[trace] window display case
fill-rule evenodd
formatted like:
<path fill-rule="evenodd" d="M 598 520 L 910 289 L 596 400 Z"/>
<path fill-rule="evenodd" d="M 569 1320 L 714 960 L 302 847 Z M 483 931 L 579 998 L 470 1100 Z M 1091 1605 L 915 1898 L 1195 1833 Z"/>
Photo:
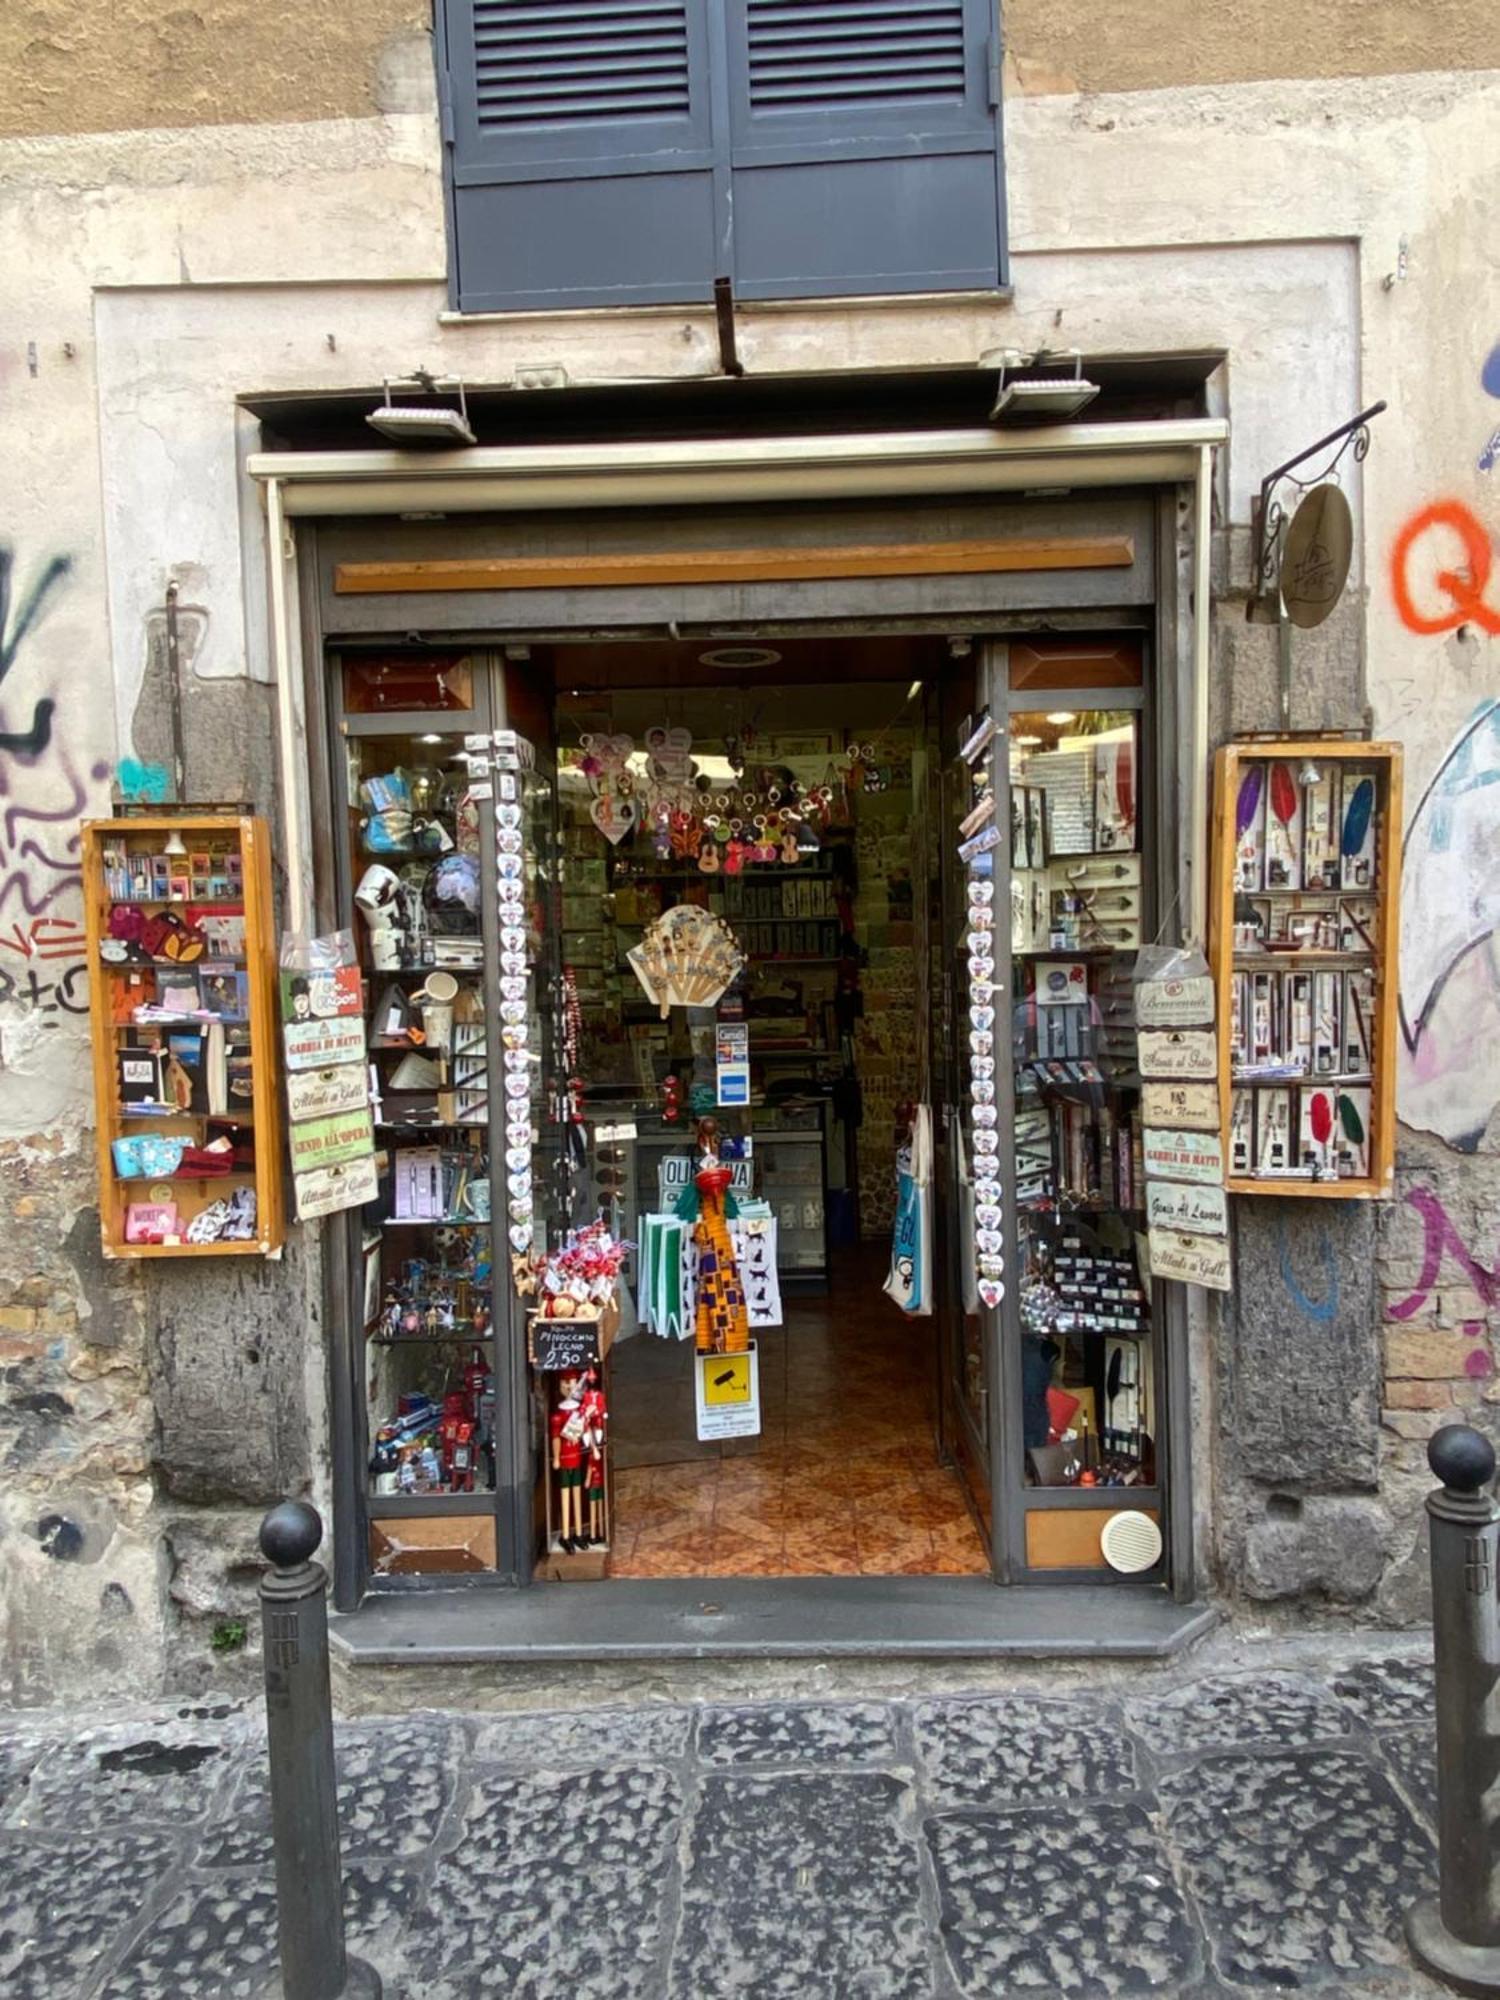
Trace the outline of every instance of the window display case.
<path fill-rule="evenodd" d="M 1211 949 L 1217 994 L 1221 1126 L 1229 1192 L 1370 1199 L 1389 1195 L 1393 1185 L 1401 814 L 1401 751 L 1389 743 L 1305 739 L 1228 745 L 1216 758 Z"/>
<path fill-rule="evenodd" d="M 85 822 L 81 856 L 89 960 L 101 1229 L 105 1256 L 134 1258 L 269 1254 L 281 1245 L 284 1229 L 275 969 L 267 828 L 258 816 L 186 813 Z"/>

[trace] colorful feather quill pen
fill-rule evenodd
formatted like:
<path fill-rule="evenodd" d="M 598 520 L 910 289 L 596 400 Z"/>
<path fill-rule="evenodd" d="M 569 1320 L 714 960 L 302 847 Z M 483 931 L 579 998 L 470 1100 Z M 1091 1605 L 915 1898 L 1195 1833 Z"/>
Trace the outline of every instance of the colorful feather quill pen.
<path fill-rule="evenodd" d="M 1272 809 L 1283 828 L 1289 828 L 1296 815 L 1298 807 L 1297 789 L 1290 769 L 1287 765 L 1279 763 L 1271 766 L 1270 797 Z"/>
<path fill-rule="evenodd" d="M 1236 840 L 1241 839 L 1252 824 L 1259 809 L 1264 782 L 1264 766 L 1253 763 L 1246 771 L 1242 779 L 1238 793 L 1236 811 Z"/>
<path fill-rule="evenodd" d="M 1369 828 L 1374 802 L 1374 785 L 1370 778 L 1362 778 L 1356 786 L 1346 809 L 1341 841 L 1341 854 L 1347 858 L 1362 852 Z"/>
<path fill-rule="evenodd" d="M 1356 1146 L 1364 1145 L 1365 1129 L 1356 1106 L 1349 1096 L 1340 1093 L 1338 1100 L 1338 1106 L 1341 1124 L 1346 1137 Z"/>

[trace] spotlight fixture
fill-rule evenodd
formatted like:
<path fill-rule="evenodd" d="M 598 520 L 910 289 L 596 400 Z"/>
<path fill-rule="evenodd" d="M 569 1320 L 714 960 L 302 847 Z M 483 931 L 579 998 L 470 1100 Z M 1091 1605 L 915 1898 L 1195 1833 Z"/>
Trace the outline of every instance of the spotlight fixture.
<path fill-rule="evenodd" d="M 173 826 L 169 832 L 163 850 L 168 856 L 183 856 L 188 852 L 179 827 Z"/>
<path fill-rule="evenodd" d="M 1047 713 L 1045 719 L 1050 724 L 1061 726 L 1068 724 L 1076 720 L 1076 711 L 1054 711 Z"/>
<path fill-rule="evenodd" d="M 396 445 L 473 445 L 478 441 L 468 421 L 464 386 L 460 377 L 437 378 L 425 370 L 417 370 L 409 378 L 384 378 L 384 403 L 365 418 L 368 424 Z M 393 392 L 414 392 L 430 395 L 457 392 L 458 405 L 392 402 Z"/>
<path fill-rule="evenodd" d="M 717 647 L 699 654 L 699 663 L 727 671 L 747 671 L 776 664 L 782 657 L 780 652 L 770 647 L 746 645 Z"/>
<path fill-rule="evenodd" d="M 1099 386 L 1083 378 L 1081 350 L 1060 352 L 1040 351 L 1030 357 L 1009 349 L 1002 355 L 996 399 L 988 421 L 998 425 L 1066 422 L 1079 415 L 1100 393 Z M 1072 362 L 1072 376 L 1026 374 L 1007 378 L 1007 369 L 1056 370 Z"/>

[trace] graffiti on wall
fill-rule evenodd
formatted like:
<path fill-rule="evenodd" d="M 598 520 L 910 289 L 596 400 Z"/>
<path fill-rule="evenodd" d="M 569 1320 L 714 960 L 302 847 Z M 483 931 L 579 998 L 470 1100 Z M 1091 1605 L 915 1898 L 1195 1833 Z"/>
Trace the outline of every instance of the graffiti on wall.
<path fill-rule="evenodd" d="M 46 662 L 37 660 L 36 635 L 59 598 L 72 567 L 67 556 L 53 556 L 22 580 L 13 550 L 0 544 L 0 1069 L 15 1072 L 33 1068 L 40 1035 L 62 1017 L 87 1015 L 88 1001 L 80 895 L 79 822 L 88 812 L 92 792 L 109 777 L 110 765 L 102 760 L 81 760 L 69 745 L 57 680 L 35 691 Z M 18 700 L 14 689 L 24 676 L 27 692 Z"/>
<path fill-rule="evenodd" d="M 1497 342 L 1488 355 L 1481 373 L 1481 385 L 1489 396 L 1500 400 L 1500 342 Z M 1478 469 L 1482 474 L 1491 472 L 1500 456 L 1500 427 L 1491 433 L 1477 460 Z"/>
<path fill-rule="evenodd" d="M 1391 588 L 1398 616 L 1409 631 L 1422 637 L 1443 634 L 1471 623 L 1489 634 L 1500 633 L 1500 601 L 1493 601 L 1489 588 L 1494 557 L 1490 534 L 1467 505 L 1453 498 L 1434 502 L 1415 512 L 1399 531 L 1389 559 Z"/>
<path fill-rule="evenodd" d="M 1430 1307 L 1447 1258 L 1451 1260 L 1486 1312 L 1500 1304 L 1500 1260 L 1494 1269 L 1483 1264 L 1466 1243 L 1437 1193 L 1429 1187 L 1414 1187 L 1407 1192 L 1405 1202 L 1419 1214 L 1423 1230 L 1422 1262 L 1419 1277 L 1409 1296 L 1387 1306 L 1387 1318 L 1407 1322 Z M 1464 1329 L 1482 1336 L 1484 1321 L 1464 1320 Z M 1489 1372 L 1480 1361 L 1471 1360 L 1468 1373 Z"/>
<path fill-rule="evenodd" d="M 1443 756 L 1409 819 L 1404 843 L 1399 1008 L 1402 1037 L 1401 1113 L 1464 1150 L 1478 1142 L 1500 1097 L 1500 954 L 1496 934 L 1500 919 L 1500 699 L 1480 703 Z"/>

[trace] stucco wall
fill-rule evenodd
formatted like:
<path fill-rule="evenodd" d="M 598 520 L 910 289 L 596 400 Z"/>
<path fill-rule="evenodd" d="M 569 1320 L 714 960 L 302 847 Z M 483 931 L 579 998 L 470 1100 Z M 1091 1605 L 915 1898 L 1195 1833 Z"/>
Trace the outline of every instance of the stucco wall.
<path fill-rule="evenodd" d="M 92 1263 L 87 1071 L 73 823 L 106 802 L 119 771 L 161 758 L 151 686 L 166 581 L 180 581 L 190 637 L 192 773 L 271 797 L 260 514 L 238 468 L 248 437 L 236 393 L 361 386 L 419 362 L 497 384 L 534 365 L 563 366 L 573 381 L 709 374 L 717 364 L 711 315 L 691 310 L 457 324 L 444 317 L 442 207 L 430 68 L 408 42 L 381 115 L 0 141 L 0 466 L 0 1215 L 0 1431 L 8 1477 L 0 1505 L 0 1682 L 38 1699 L 114 1671 L 113 1692 L 153 1685 L 166 1659 L 193 1685 L 219 1672 L 206 1635 L 245 1598 L 249 1533 L 260 1498 L 288 1482 L 321 1488 L 322 1393 L 315 1246 L 229 1293 Z M 1233 440 L 1224 465 L 1216 562 L 1225 594 L 1217 656 L 1224 727 L 1260 721 L 1275 659 L 1240 617 L 1249 499 L 1265 469 L 1377 394 L 1392 402 L 1352 491 L 1363 512 L 1363 558 L 1338 626 L 1298 648 L 1299 707 L 1405 737 L 1411 802 L 1437 779 L 1442 810 L 1415 826 L 1424 856 L 1402 986 L 1415 1031 L 1401 1098 L 1409 1123 L 1396 1204 L 1372 1229 L 1385 1283 L 1387 1393 L 1351 1412 L 1360 1440 L 1301 1435 L 1301 1464 L 1264 1478 L 1234 1443 L 1231 1413 L 1273 1350 L 1231 1312 L 1206 1331 L 1197 1455 L 1216 1562 L 1266 1599 L 1331 1582 L 1308 1567 L 1336 1521 L 1348 1559 L 1332 1593 L 1394 1616 L 1417 1603 L 1421 1439 L 1447 1408 L 1477 1409 L 1489 1423 L 1500 1298 L 1493 1239 L 1500 1198 L 1500 1034 L 1467 1030 L 1500 1009 L 1487 900 L 1456 917 L 1444 856 L 1490 853 L 1497 786 L 1487 729 L 1454 761 L 1475 705 L 1494 694 L 1500 591 L 1477 588 L 1497 519 L 1491 437 L 1500 426 L 1494 305 L 1500 77 L 1428 73 L 1349 83 L 1287 82 L 1090 97 L 1014 95 L 1006 113 L 1016 300 L 777 307 L 744 314 L 739 346 L 751 371 L 970 362 L 990 347 L 1066 342 L 1110 352 L 1221 346 Z M 1301 1367 L 1357 1356 L 1376 1325 L 1368 1244 L 1321 1204 L 1318 1218 L 1248 1218 L 1255 1286 Z M 204 1427 L 227 1404 L 253 1413 L 231 1438 Z M 1440 580 L 1468 561 L 1476 588 Z M 1464 509 L 1423 525 L 1435 501 Z"/>
<path fill-rule="evenodd" d="M 11 0 L 0 12 L 0 136 L 313 120 L 370 115 L 381 107 L 392 43 L 430 26 L 429 0 L 341 0 L 341 4 L 313 6 L 294 0 L 196 0 L 196 5 L 162 5 L 159 0 Z"/>
<path fill-rule="evenodd" d="M 197 0 L 195 5 L 165 7 L 147 0 L 13 0 L 0 14 L 0 136 L 320 120 L 391 108 L 392 68 L 402 69 L 405 42 L 431 25 L 431 0 L 341 0 L 315 8 L 286 0 Z M 1091 0 L 1001 0 L 1006 46 L 1018 88 L 1036 93 L 1114 93 L 1285 78 L 1331 78 L 1500 67 L 1500 14 L 1483 0 L 1336 0 L 1314 10 L 1290 0 L 1131 0 L 1103 7 Z"/>

